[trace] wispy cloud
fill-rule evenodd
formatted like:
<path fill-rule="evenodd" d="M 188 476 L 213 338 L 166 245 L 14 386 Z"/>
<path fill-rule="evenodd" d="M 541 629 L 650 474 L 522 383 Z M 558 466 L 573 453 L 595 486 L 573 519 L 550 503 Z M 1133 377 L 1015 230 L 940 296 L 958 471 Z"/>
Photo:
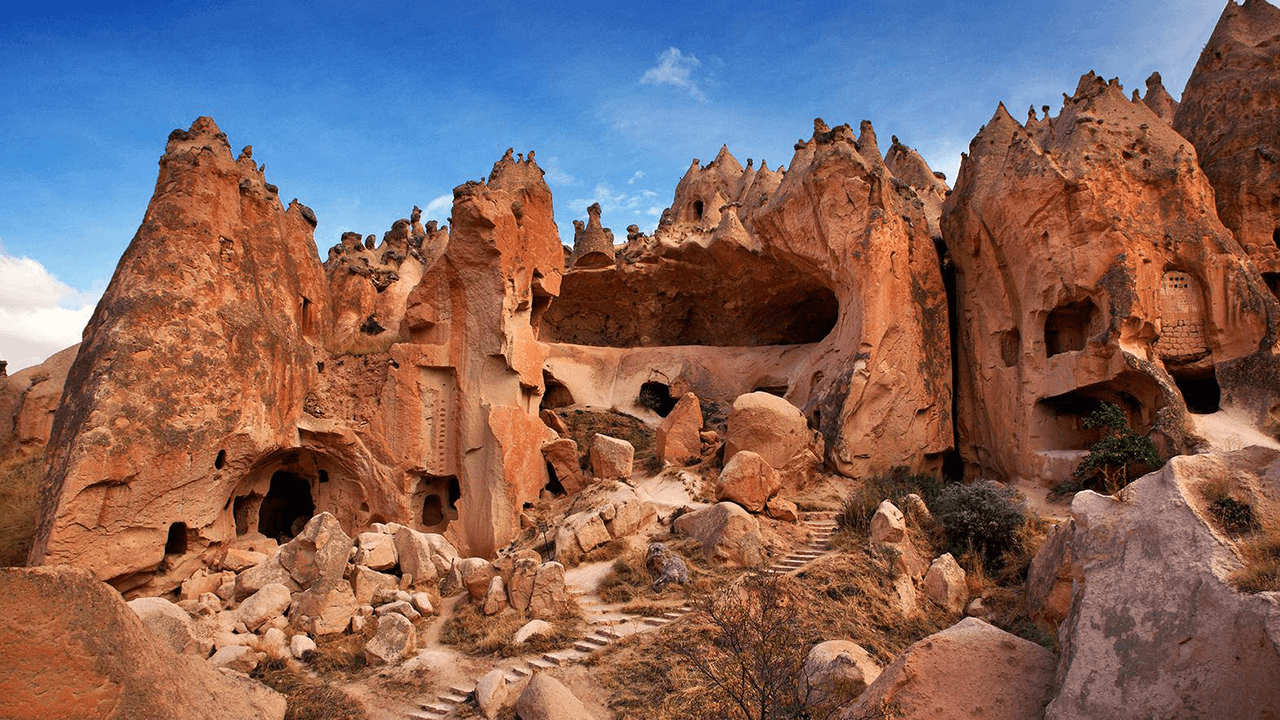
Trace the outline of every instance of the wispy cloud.
<path fill-rule="evenodd" d="M 439 196 L 431 200 L 427 205 L 423 213 L 427 219 L 436 219 L 441 220 L 447 218 L 451 210 L 453 197 L 452 193 L 447 193 Z"/>
<path fill-rule="evenodd" d="M 641 179 L 645 176 L 645 172 L 641 170 L 637 170 L 627 182 L 628 185 L 634 185 L 637 181 Z"/>
<path fill-rule="evenodd" d="M 670 47 L 657 56 L 658 63 L 643 74 L 639 83 L 646 85 L 668 85 L 686 91 L 697 101 L 705 102 L 707 98 L 695 76 L 702 64 L 694 54 L 685 54 L 675 47 Z"/>
<path fill-rule="evenodd" d="M 58 351 L 80 342 L 82 333 L 93 311 L 100 293 L 83 293 L 67 285 L 54 276 L 39 262 L 30 258 L 9 255 L 0 242 L 0 358 L 9 361 L 9 373 L 37 364 Z"/>
<path fill-rule="evenodd" d="M 539 158 L 539 165 L 543 170 L 545 174 L 545 179 L 548 183 L 561 186 L 568 185 L 577 185 L 582 184 L 580 180 L 564 170 L 558 157 L 553 156 L 545 158 Z"/>
<path fill-rule="evenodd" d="M 587 207 L 595 201 L 601 204 L 604 225 L 609 225 L 608 214 L 613 213 L 629 215 L 642 212 L 653 215 L 660 214 L 663 209 L 650 207 L 653 200 L 659 194 L 650 190 L 641 190 L 637 192 L 625 191 L 615 191 L 608 183 L 600 182 L 593 187 L 590 197 L 572 199 L 568 204 L 568 208 L 576 215 L 585 215 Z"/>

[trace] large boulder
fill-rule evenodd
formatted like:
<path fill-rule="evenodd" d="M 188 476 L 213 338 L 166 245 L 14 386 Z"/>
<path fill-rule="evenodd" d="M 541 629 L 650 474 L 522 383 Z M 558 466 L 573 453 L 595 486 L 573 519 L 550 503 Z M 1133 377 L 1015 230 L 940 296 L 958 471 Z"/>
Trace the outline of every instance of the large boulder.
<path fill-rule="evenodd" d="M 393 536 L 387 534 L 374 532 L 365 532 L 357 535 L 356 542 L 358 549 L 355 558 L 356 563 L 375 570 L 387 570 L 397 565 L 397 550 Z"/>
<path fill-rule="evenodd" d="M 395 613 L 389 613 L 378 617 L 376 635 L 365 644 L 365 656 L 369 665 L 395 664 L 406 659 L 416 651 L 416 632 L 412 623 L 402 615 Z"/>
<path fill-rule="evenodd" d="M 802 698 L 807 704 L 822 708 L 838 707 L 856 698 L 880 675 L 882 668 L 868 652 L 856 643 L 845 640 L 833 640 L 817 644 L 809 652 L 803 665 L 801 688 Z"/>
<path fill-rule="evenodd" d="M 414 585 L 426 585 L 436 580 L 442 566 L 449 568 L 457 557 L 456 551 L 444 540 L 444 545 L 433 541 L 432 535 L 401 526 L 396 529 L 393 539 L 397 559 L 402 573 L 412 577 Z"/>
<path fill-rule="evenodd" d="M 1052 653 L 1042 647 L 1001 630 L 977 618 L 966 618 L 958 624 L 913 644 L 887 668 L 862 694 L 856 703 L 838 714 L 842 720 L 879 717 L 883 707 L 893 707 L 900 720 L 971 720 L 976 717 L 992 720 L 1023 720 L 1040 717 L 1053 688 L 1055 659 Z"/>
<path fill-rule="evenodd" d="M 945 553 L 934 560 L 924 578 L 925 595 L 933 602 L 953 614 L 962 612 L 969 603 L 969 593 L 965 571 L 956 561 L 950 553 Z"/>
<path fill-rule="evenodd" d="M 169 644 L 153 634 L 115 591 L 85 570 L 62 567 L 0 569 L 0 612 L 6 620 L 0 627 L 0 648 L 6 662 L 0 663 L 0 715 L 10 720 L 45 720 L 49 718 L 99 718 L 113 720 L 159 720 L 175 717 L 194 720 L 282 720 L 286 707 L 285 698 L 257 682 L 218 671 L 203 659 L 173 652 Z"/>
<path fill-rule="evenodd" d="M 695 538 L 702 544 L 704 555 L 708 560 L 747 567 L 759 565 L 763 561 L 762 544 L 758 522 L 739 505 L 729 502 L 721 502 L 709 507 L 683 514 L 675 520 L 674 531 Z"/>
<path fill-rule="evenodd" d="M 594 476 L 598 479 L 627 479 L 631 477 L 635 449 L 630 442 L 620 439 L 597 433 L 592 439 L 590 451 L 590 463 Z"/>
<path fill-rule="evenodd" d="M 536 618 L 545 618 L 552 617 L 569 609 L 574 602 L 568 593 L 565 582 L 564 566 L 557 562 L 549 562 L 541 565 L 536 573 L 528 608 L 528 614 Z"/>
<path fill-rule="evenodd" d="M 591 483 L 591 478 L 583 472 L 579 463 L 579 455 L 576 441 L 569 438 L 559 438 L 543 445 L 542 450 L 543 456 L 554 472 L 556 478 L 566 493 L 575 495 Z"/>
<path fill-rule="evenodd" d="M 573 514 L 566 517 L 557 530 L 555 542 L 557 559 L 566 562 L 574 560 L 583 553 L 588 552 L 610 540 L 610 535 L 598 511 L 594 509 Z"/>
<path fill-rule="evenodd" d="M 655 451 L 660 461 L 683 466 L 699 459 L 701 455 L 701 431 L 703 423 L 703 417 L 699 400 L 695 393 L 685 393 L 659 425 L 655 440 Z"/>
<path fill-rule="evenodd" d="M 547 674 L 539 672 L 534 674 L 516 702 L 516 711 L 521 720 L 593 720 L 591 715 L 579 699 L 564 685 Z"/>
<path fill-rule="evenodd" d="M 725 465 L 716 482 L 716 499 L 734 502 L 752 512 L 762 512 L 767 502 L 781 487 L 781 480 L 777 472 L 757 453 L 747 450 L 743 450 L 734 454 Z"/>
<path fill-rule="evenodd" d="M 245 600 L 236 611 L 236 617 L 239 622 L 243 622 L 250 631 L 254 630 L 276 617 L 283 615 L 290 605 L 291 601 L 291 594 L 289 588 L 280 584 L 270 584 Z"/>
<path fill-rule="evenodd" d="M 739 396 L 734 402 L 728 418 L 725 445 L 725 461 L 730 461 L 735 454 L 743 450 L 749 450 L 759 454 L 772 468 L 781 469 L 792 461 L 793 457 L 809 446 L 811 435 L 807 422 L 800 410 L 783 398 L 766 392 L 753 392 Z"/>
<path fill-rule="evenodd" d="M 211 642 L 197 638 L 193 621 L 187 612 L 175 604 L 163 598 L 150 597 L 134 599 L 126 604 L 136 613 L 148 629 L 177 653 L 189 653 L 203 658 L 207 656 L 211 647 Z"/>
<path fill-rule="evenodd" d="M 507 703 L 510 689 L 506 677 L 506 671 L 500 668 L 495 668 L 484 675 L 477 681 L 475 690 L 476 700 L 482 716 L 488 720 L 493 720 Z"/>
<path fill-rule="evenodd" d="M 877 508 L 871 520 L 870 527 L 870 540 L 877 543 L 897 543 L 903 541 L 906 537 L 906 527 L 904 515 L 890 500 L 884 500 Z"/>
<path fill-rule="evenodd" d="M 280 547 L 279 562 L 300 586 L 307 588 L 317 583 L 332 585 L 341 582 L 347 562 L 351 555 L 352 539 L 346 535 L 336 518 L 328 512 L 323 512 L 310 519 L 298 535 Z"/>
<path fill-rule="evenodd" d="M 361 604 L 357 599 L 350 584 L 343 582 L 329 588 L 324 588 L 317 585 L 295 596 L 291 605 L 290 618 L 296 625 L 316 636 L 330 635 L 341 633 L 347 629 Z"/>
<path fill-rule="evenodd" d="M 1073 601 L 1058 634 L 1062 650 L 1058 670 L 1058 693 L 1045 712 L 1048 720 L 1150 717 L 1280 717 L 1280 593 L 1239 593 L 1229 579 L 1242 564 L 1237 543 L 1210 524 L 1211 512 L 1200 488 L 1217 484 L 1237 486 L 1262 517 L 1274 517 L 1280 495 L 1280 453 L 1255 447 L 1226 454 L 1174 457 L 1161 470 L 1127 485 L 1120 499 L 1085 491 L 1075 496 L 1065 534 Z M 1044 578 L 1060 577 L 1052 567 L 1038 568 Z M 1059 547 L 1041 551 L 1064 556 Z"/>

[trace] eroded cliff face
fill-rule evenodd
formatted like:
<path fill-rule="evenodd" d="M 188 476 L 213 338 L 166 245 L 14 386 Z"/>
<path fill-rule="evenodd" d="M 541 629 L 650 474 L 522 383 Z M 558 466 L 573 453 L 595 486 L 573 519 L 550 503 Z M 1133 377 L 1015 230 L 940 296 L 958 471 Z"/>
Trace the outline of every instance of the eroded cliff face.
<path fill-rule="evenodd" d="M 1280 10 L 1261 0 L 1247 0 L 1241 4 L 1230 0 L 1188 80 L 1172 126 L 1195 146 L 1201 165 L 1216 193 L 1216 205 L 1219 217 L 1267 279 L 1273 291 L 1280 292 Z"/>
<path fill-rule="evenodd" d="M 489 554 L 516 533 L 518 509 L 547 484 L 540 445 L 550 432 L 536 416 L 546 350 L 534 337 L 533 320 L 557 291 L 563 262 L 548 190 L 532 158 L 497 162 L 487 183 L 469 183 L 456 189 L 453 233 L 414 218 L 396 222 L 380 244 L 347 236 L 322 267 L 312 238 L 315 216 L 296 200 L 285 209 L 246 149 L 237 159 L 212 119 L 203 118 L 170 136 L 152 203 L 89 325 L 66 381 L 69 391 L 54 419 L 32 562 L 84 566 L 126 593 L 163 593 L 238 543 L 288 538 L 316 512 L 330 511 L 350 533 L 385 519 L 449 534 L 470 554 Z"/>
<path fill-rule="evenodd" d="M 743 167 L 725 147 L 706 167 L 694 160 L 653 238 L 632 233 L 612 264 L 573 267 L 564 277 L 563 292 L 541 319 L 541 339 L 553 343 L 548 372 L 574 401 L 646 413 L 637 398 L 646 384 L 659 383 L 674 397 L 691 390 L 704 400 L 728 404 L 741 393 L 764 389 L 791 400 L 822 432 L 833 468 L 852 477 L 901 465 L 936 471 L 951 444 L 949 344 L 945 295 L 928 210 L 939 205 L 946 185 L 904 147 L 895 156 L 922 189 L 894 176 L 881 156 L 872 127 L 866 122 L 857 138 L 847 124 L 833 129 L 817 120 L 812 139 L 798 143 L 789 170 Z"/>
<path fill-rule="evenodd" d="M 970 467 L 991 477 L 1066 478 L 1100 431 L 1083 428 L 1081 420 L 1101 399 L 1121 405 L 1138 433 L 1152 433 L 1164 455 L 1190 450 L 1186 413 L 1276 402 L 1274 389 L 1240 379 L 1239 367 L 1273 359 L 1278 306 L 1238 244 L 1213 213 L 1213 192 L 1190 145 L 1143 102 L 1126 99 L 1117 81 L 1109 83 L 1089 73 L 1058 115 L 1019 125 L 1002 107 L 972 142 L 953 193 L 944 206 L 942 228 L 956 266 L 959 315 L 958 420 L 962 454 Z"/>

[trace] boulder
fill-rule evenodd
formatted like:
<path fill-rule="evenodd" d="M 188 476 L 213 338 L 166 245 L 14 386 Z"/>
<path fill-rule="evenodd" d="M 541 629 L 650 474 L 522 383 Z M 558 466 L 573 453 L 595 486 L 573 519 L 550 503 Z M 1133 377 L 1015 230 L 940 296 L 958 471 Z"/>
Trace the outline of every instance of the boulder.
<path fill-rule="evenodd" d="M 247 674 L 253 671 L 258 665 L 257 651 L 246 645 L 230 645 L 219 648 L 207 661 L 213 668 L 223 668 Z"/>
<path fill-rule="evenodd" d="M 258 651 L 266 654 L 268 658 L 280 660 L 288 658 L 291 654 L 288 636 L 281 629 L 272 627 L 268 629 L 259 639 L 257 646 Z"/>
<path fill-rule="evenodd" d="M 762 544 L 758 522 L 740 506 L 729 502 L 720 502 L 712 506 L 681 515 L 674 521 L 674 531 L 695 538 L 702 544 L 704 555 L 709 560 L 747 567 L 757 566 L 763 561 Z"/>
<path fill-rule="evenodd" d="M 375 532 L 365 532 L 356 536 L 356 544 L 358 549 L 355 559 L 356 565 L 362 565 L 374 570 L 385 570 L 394 567 L 397 563 L 397 550 L 393 536 Z"/>
<path fill-rule="evenodd" d="M 290 610 L 290 617 L 298 626 L 316 636 L 330 635 L 345 632 L 361 604 L 356 598 L 349 583 L 343 582 L 331 589 L 325 590 L 317 586 L 303 592 L 295 597 Z"/>
<path fill-rule="evenodd" d="M 507 608 L 507 593 L 501 576 L 495 576 L 491 580 L 482 605 L 482 610 L 485 615 L 495 615 Z"/>
<path fill-rule="evenodd" d="M 766 513 L 770 518 L 781 521 L 794 523 L 799 521 L 799 510 L 795 503 L 785 499 L 775 496 L 768 501 L 766 505 Z"/>
<path fill-rule="evenodd" d="M 401 662 L 416 652 L 416 632 L 412 623 L 402 615 L 395 613 L 389 613 L 378 618 L 376 635 L 365 644 L 365 656 L 369 665 L 381 665 Z"/>
<path fill-rule="evenodd" d="M 950 613 L 957 614 L 963 612 L 969 601 L 969 592 L 966 580 L 966 574 L 950 553 L 946 553 L 935 559 L 924 577 L 924 590 L 927 598 Z"/>
<path fill-rule="evenodd" d="M 392 613 L 398 614 L 403 616 L 411 621 L 416 620 L 422 616 L 415 608 L 411 602 L 400 600 L 379 606 L 375 610 L 375 615 L 380 617 Z"/>
<path fill-rule="evenodd" d="M 397 558 L 401 571 L 404 575 L 411 576 L 415 585 L 428 585 L 438 578 L 441 565 L 437 558 L 447 558 L 449 567 L 457 555 L 450 544 L 433 540 L 431 534 L 422 533 L 407 527 L 400 527 L 395 531 L 393 540 Z"/>
<path fill-rule="evenodd" d="M 590 452 L 590 463 L 593 474 L 597 479 L 630 479 L 631 475 L 634 456 L 634 447 L 627 441 L 600 434 L 593 436 Z"/>
<path fill-rule="evenodd" d="M 1054 568 L 1045 563 L 1035 572 L 1050 581 L 1066 575 L 1073 586 L 1070 609 L 1057 631 L 1061 650 L 1057 673 L 1058 693 L 1045 711 L 1046 720 L 1094 718 L 1101 720 L 1138 717 L 1280 717 L 1280 595 L 1274 592 L 1242 593 L 1233 586 L 1231 575 L 1243 565 L 1238 544 L 1213 526 L 1201 487 L 1226 483 L 1242 489 L 1260 517 L 1274 517 L 1280 492 L 1280 453 L 1256 446 L 1229 453 L 1174 457 L 1159 471 L 1128 484 L 1121 499 L 1087 491 L 1076 494 L 1062 538 L 1070 553 L 1046 543 L 1041 552 L 1064 559 L 1070 568 Z"/>
<path fill-rule="evenodd" d="M 532 597 L 536 575 L 541 562 L 538 558 L 531 558 L 525 557 L 514 560 L 512 575 L 508 587 L 508 595 L 510 606 L 520 612 L 527 612 Z"/>
<path fill-rule="evenodd" d="M 466 589 L 471 599 L 475 601 L 482 601 L 487 593 L 491 579 L 497 575 L 497 571 L 490 562 L 481 558 L 466 558 L 455 563 L 455 569 L 460 585 Z"/>
<path fill-rule="evenodd" d="M 655 452 L 661 462 L 684 466 L 700 459 L 702 443 L 700 434 L 703 422 L 703 417 L 699 400 L 695 394 L 690 392 L 684 395 L 658 426 L 655 441 Z"/>
<path fill-rule="evenodd" d="M 541 565 L 537 571 L 529 604 L 528 613 L 536 618 L 545 618 L 552 617 L 570 608 L 573 602 L 568 594 L 565 583 L 564 566 L 557 562 L 549 562 Z"/>
<path fill-rule="evenodd" d="M 197 639 L 194 624 L 189 614 L 173 603 L 163 598 L 138 598 L 127 603 L 130 609 L 134 611 L 151 632 L 177 653 L 188 653 L 203 658 L 207 657 L 211 648 L 211 642 Z"/>
<path fill-rule="evenodd" d="M 281 584 L 269 584 L 242 602 L 236 612 L 236 619 L 241 622 L 250 630 L 255 630 L 272 619 L 283 614 L 290 607 L 291 595 L 289 588 Z"/>
<path fill-rule="evenodd" d="M 334 584 L 341 582 L 347 562 L 351 555 L 352 539 L 346 535 L 335 517 L 327 512 L 322 512 L 308 521 L 300 533 L 281 547 L 278 558 L 281 565 L 301 587 L 308 588 L 317 583 Z"/>
<path fill-rule="evenodd" d="M 801 696 L 807 704 L 821 708 L 839 707 L 856 698 L 880 675 L 882 668 L 869 653 L 856 643 L 845 640 L 833 640 L 817 644 L 810 650 L 802 667 Z"/>
<path fill-rule="evenodd" d="M 808 446 L 812 436 L 807 423 L 799 409 L 786 400 L 766 392 L 753 392 L 739 396 L 734 402 L 727 421 L 725 456 L 726 465 L 739 451 L 748 450 L 760 455 L 773 469 L 782 469 L 799 453 Z"/>
<path fill-rule="evenodd" d="M 536 635 L 543 635 L 551 633 L 554 629 L 550 623 L 544 620 L 538 619 L 532 619 L 518 629 L 513 638 L 513 642 L 517 644 L 523 644 Z"/>
<path fill-rule="evenodd" d="M 580 700 L 565 686 L 547 674 L 536 671 L 516 703 L 516 714 L 523 720 L 592 720 L 592 717 Z"/>
<path fill-rule="evenodd" d="M 229 547 L 217 565 L 227 571 L 239 572 L 261 563 L 267 559 L 268 555 L 264 553 L 237 547 Z"/>
<path fill-rule="evenodd" d="M 434 605 L 429 594 L 424 592 L 420 592 L 411 594 L 411 604 L 423 615 L 430 615 L 434 614 Z"/>
<path fill-rule="evenodd" d="M 870 527 L 870 538 L 873 543 L 898 543 L 904 540 L 906 536 L 906 526 L 904 517 L 900 510 L 890 501 L 884 500 L 878 507 L 871 520 Z"/>
<path fill-rule="evenodd" d="M 561 436 L 569 435 L 569 431 L 563 420 L 553 411 L 549 409 L 540 410 L 539 417 L 547 426 Z"/>
<path fill-rule="evenodd" d="M 355 599 L 361 604 L 371 604 L 379 600 L 392 596 L 398 588 L 398 579 L 392 575 L 378 572 L 362 566 L 356 566 L 351 575 L 351 583 Z"/>
<path fill-rule="evenodd" d="M 315 651 L 317 647 L 316 642 L 306 635 L 297 634 L 290 637 L 289 646 L 290 651 L 294 658 L 301 660 L 306 653 Z"/>
<path fill-rule="evenodd" d="M 484 675 L 477 681 L 475 690 L 476 700 L 482 716 L 488 720 L 494 720 L 509 700 L 509 689 L 505 671 L 500 668 L 495 668 Z"/>
<path fill-rule="evenodd" d="M 591 483 L 591 479 L 580 467 L 577 443 L 569 438 L 561 438 L 543 445 L 542 453 L 546 461 L 554 471 L 556 478 L 567 494 L 574 494 L 580 491 Z"/>
<path fill-rule="evenodd" d="M 558 560 L 575 560 L 580 554 L 588 552 L 610 540 L 610 535 L 598 511 L 594 509 L 572 514 L 564 519 L 556 533 L 556 556 Z"/>
<path fill-rule="evenodd" d="M 234 576 L 234 599 L 241 601 L 270 584 L 280 584 L 286 586 L 292 591 L 297 591 L 302 589 L 289 572 L 281 563 L 279 553 L 268 558 L 264 561 Z"/>
<path fill-rule="evenodd" d="M 1055 659 L 1052 653 L 1042 647 L 1001 630 L 977 618 L 967 618 L 953 626 L 913 644 L 877 677 L 852 706 L 837 714 L 844 720 L 880 716 L 884 707 L 895 707 L 895 717 L 905 720 L 968 720 L 979 717 L 989 720 L 1023 720 L 1040 717 L 1053 689 Z"/>
<path fill-rule="evenodd" d="M 734 502 L 751 512 L 762 512 L 765 508 L 766 503 L 781 487 L 781 481 L 776 471 L 757 453 L 747 450 L 743 450 L 734 454 L 725 465 L 716 482 L 716 499 Z"/>

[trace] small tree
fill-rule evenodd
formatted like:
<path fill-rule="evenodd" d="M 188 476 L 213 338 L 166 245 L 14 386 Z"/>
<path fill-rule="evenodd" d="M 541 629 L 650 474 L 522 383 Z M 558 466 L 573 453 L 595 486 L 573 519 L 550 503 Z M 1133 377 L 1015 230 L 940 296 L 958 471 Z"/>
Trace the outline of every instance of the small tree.
<path fill-rule="evenodd" d="M 1130 482 L 1130 468 L 1146 468 L 1148 472 L 1158 469 L 1164 464 L 1151 440 L 1133 432 L 1122 409 L 1113 403 L 1101 402 L 1099 408 L 1084 418 L 1084 427 L 1089 428 L 1099 427 L 1104 429 L 1104 438 L 1092 446 L 1088 456 L 1078 465 L 1073 474 L 1077 481 L 1082 483 L 1100 475 L 1107 493 L 1113 494 Z"/>

